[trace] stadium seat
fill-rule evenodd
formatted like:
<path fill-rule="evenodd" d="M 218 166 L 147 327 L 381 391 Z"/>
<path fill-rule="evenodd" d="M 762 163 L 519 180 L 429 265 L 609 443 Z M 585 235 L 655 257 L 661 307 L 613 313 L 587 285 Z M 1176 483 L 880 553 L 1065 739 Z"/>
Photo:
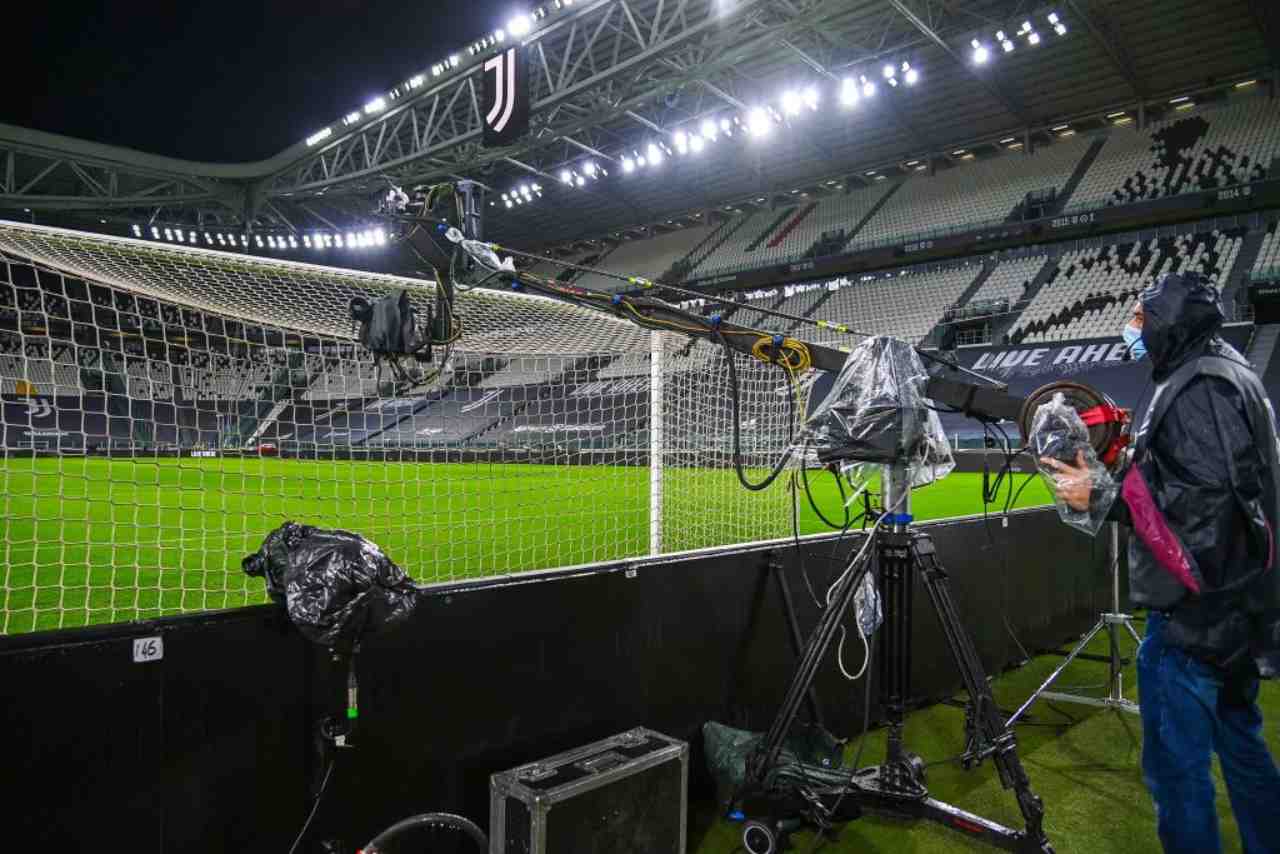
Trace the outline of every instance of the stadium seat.
<path fill-rule="evenodd" d="M 1228 281 L 1243 239 L 1243 230 L 1200 234 L 1184 234 L 1141 242 L 1108 245 L 1065 253 L 1048 281 L 1023 312 L 1010 335 L 1012 343 L 1118 336 L 1137 295 L 1162 273 L 1198 270 L 1220 287 Z"/>
<path fill-rule="evenodd" d="M 1143 130 L 1113 128 L 1102 151 L 1070 199 L 1068 210 L 1083 210 L 1167 197 L 1183 193 L 1231 186 L 1267 178 L 1273 158 L 1280 154 L 1280 110 L 1273 101 L 1255 98 L 1225 107 L 1175 112 L 1172 117 Z"/>
<path fill-rule="evenodd" d="M 922 340 L 940 320 L 946 307 L 954 305 L 982 268 L 976 263 L 932 270 L 902 270 L 888 275 L 864 276 L 860 281 L 840 280 L 827 286 L 833 292 L 816 314 L 820 319 L 844 324 L 859 334 L 889 335 L 915 342 Z M 840 346 L 850 346 L 860 340 L 858 336 L 845 334 L 829 329 L 821 329 L 814 332 L 818 343 Z"/>
<path fill-rule="evenodd" d="M 866 248 L 898 242 L 932 232 L 1003 222 L 1030 192 L 1053 188 L 1062 189 L 1088 148 L 1088 141 L 1074 138 L 1047 146 L 1030 156 L 1010 151 L 988 159 L 965 162 L 931 176 L 921 173 L 910 176 L 851 242 L 850 249 Z"/>
<path fill-rule="evenodd" d="M 594 266 L 604 271 L 621 276 L 637 276 L 657 280 L 678 261 L 682 259 L 713 231 L 713 226 L 696 226 L 658 234 L 651 237 L 624 241 Z M 585 273 L 574 282 L 582 287 L 597 290 L 625 290 L 632 286 L 615 278 L 594 273 Z"/>

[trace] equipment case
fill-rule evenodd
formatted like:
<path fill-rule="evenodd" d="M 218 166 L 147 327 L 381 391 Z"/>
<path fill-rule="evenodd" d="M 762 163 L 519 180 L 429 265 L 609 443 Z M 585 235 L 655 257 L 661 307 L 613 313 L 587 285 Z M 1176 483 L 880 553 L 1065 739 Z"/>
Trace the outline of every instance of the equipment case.
<path fill-rule="evenodd" d="M 490 854 L 685 854 L 689 745 L 642 727 L 491 776 Z"/>

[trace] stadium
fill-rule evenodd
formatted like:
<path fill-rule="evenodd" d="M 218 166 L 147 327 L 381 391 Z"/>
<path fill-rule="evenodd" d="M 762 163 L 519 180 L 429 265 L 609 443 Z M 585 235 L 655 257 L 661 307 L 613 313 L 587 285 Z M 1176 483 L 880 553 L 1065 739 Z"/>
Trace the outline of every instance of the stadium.
<path fill-rule="evenodd" d="M 442 46 L 341 117 L 317 115 L 288 148 L 260 162 L 209 164 L 0 123 L 0 677 L 19 755 L 0 776 L 19 847 L 45 850 L 558 852 L 972 851 L 1160 852 L 1157 819 L 1143 780 L 1136 654 L 1146 612 L 1128 613 L 1128 530 L 1113 524 L 1092 538 L 1066 526 L 1028 448 L 1031 402 L 1047 387 L 1086 389 L 1079 410 L 1136 426 L 1152 401 L 1152 372 L 1119 337 L 1140 294 L 1165 273 L 1201 273 L 1220 293 L 1224 339 L 1246 357 L 1273 401 L 1280 390 L 1280 14 L 1265 0 L 1063 0 L 546 0 Z M 903 485 L 897 459 L 821 456 L 823 399 L 884 336 L 906 344 L 931 392 L 917 410 L 948 463 Z M 246 560 L 287 523 L 359 535 L 403 572 L 379 580 L 326 568 L 278 589 Z M 750 753 L 728 798 L 711 725 L 778 747 L 765 809 L 743 796 L 765 752 Z M 376 343 L 356 307 L 398 305 L 428 342 L 411 348 Z M 601 784 L 521 801 L 561 758 Z M 862 570 L 883 587 L 881 636 L 863 630 Z M 1259 698 L 1271 752 L 1280 751 L 1280 690 L 1264 680 Z M 647 776 L 633 733 L 648 732 L 678 777 Z M 855 768 L 886 755 L 910 783 L 858 783 Z M 1225 851 L 1243 849 L 1219 767 L 1214 769 Z M 829 755 L 807 759 L 797 733 L 835 735 Z M 299 616 L 309 590 L 328 643 Z M 441 814 L 472 822 L 489 837 L 479 844 Z M 413 600 L 403 613 L 377 603 L 392 590 Z"/>

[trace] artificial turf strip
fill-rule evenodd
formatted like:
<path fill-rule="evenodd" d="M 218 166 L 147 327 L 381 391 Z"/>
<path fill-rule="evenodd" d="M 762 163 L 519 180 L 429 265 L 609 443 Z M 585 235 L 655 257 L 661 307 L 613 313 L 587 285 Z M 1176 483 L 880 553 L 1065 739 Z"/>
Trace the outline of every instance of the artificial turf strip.
<path fill-rule="evenodd" d="M 1017 725 L 1018 750 L 1035 791 L 1045 803 L 1045 827 L 1057 854 L 1158 854 L 1161 850 L 1155 831 L 1154 809 L 1141 779 L 1140 762 L 1141 725 L 1138 717 L 1076 704 L 1040 701 L 1031 708 L 1035 726 Z M 835 838 L 823 841 L 815 850 L 824 854 L 924 852 L 943 854 L 996 850 L 978 844 L 954 831 L 927 823 L 901 823 L 865 817 L 841 828 Z M 1002 789 L 990 762 L 969 772 L 952 763 L 928 768 L 930 795 L 1009 826 L 1023 827 L 1012 793 Z M 963 747 L 963 709 L 939 704 L 910 714 L 906 729 L 907 747 L 931 762 L 956 755 Z M 741 851 L 739 824 L 720 819 L 711 803 L 695 803 L 691 812 L 689 854 L 724 854 Z M 1008 711 L 1019 706 L 1062 659 L 1049 654 L 998 677 L 993 686 L 997 701 Z M 1090 689 L 1077 692 L 1100 695 L 1109 669 L 1105 663 L 1076 660 L 1054 686 L 1060 691 L 1093 683 Z M 1263 710 L 1265 734 L 1273 755 L 1280 758 L 1280 683 L 1264 681 L 1259 701 Z M 1215 759 L 1214 772 L 1224 849 L 1229 854 L 1242 851 L 1219 768 Z M 872 729 L 863 756 L 863 766 L 880 762 L 884 755 L 884 729 Z M 795 854 L 805 854 L 815 840 L 809 832 L 793 836 Z M 1133 665 L 1125 669 L 1126 696 L 1138 700 Z M 1089 652 L 1107 655 L 1105 634 L 1092 641 Z M 1136 650 L 1131 640 L 1122 642 L 1122 650 L 1130 657 Z M 846 761 L 852 761 L 856 740 L 849 747 Z M 1077 719 L 1071 725 L 1055 708 Z M 1146 629 L 1140 621 L 1136 627 L 1141 635 Z M 826 704 L 839 698 L 823 697 Z"/>
<path fill-rule="evenodd" d="M 632 557 L 648 553 L 649 471 L 643 467 L 510 464 L 444 464 L 248 459 L 110 459 L 66 457 L 0 460 L 0 634 L 242 606 L 265 601 L 261 581 L 243 576 L 238 563 L 273 528 L 285 520 L 356 531 L 372 539 L 420 581 L 450 580 Z M 669 469 L 666 476 L 667 512 L 690 521 L 668 526 L 668 551 L 789 535 L 790 522 L 780 484 L 763 496 L 742 489 L 731 470 Z M 980 476 L 955 474 L 915 493 L 915 514 L 920 520 L 980 512 Z M 834 518 L 840 506 L 832 478 L 819 472 L 810 479 L 815 498 Z M 1022 494 L 1019 507 L 1043 503 L 1048 497 L 1037 479 Z M 802 499 L 801 533 L 815 533 L 825 529 Z M 775 529 L 758 531 L 749 520 L 769 516 Z"/>

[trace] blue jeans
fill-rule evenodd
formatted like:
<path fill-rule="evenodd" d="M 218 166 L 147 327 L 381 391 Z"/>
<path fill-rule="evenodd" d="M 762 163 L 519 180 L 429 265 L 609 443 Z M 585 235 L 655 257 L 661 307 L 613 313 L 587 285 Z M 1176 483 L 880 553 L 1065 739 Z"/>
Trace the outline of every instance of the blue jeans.
<path fill-rule="evenodd" d="M 1262 718 L 1256 702 L 1259 681 L 1254 675 L 1229 676 L 1162 642 L 1163 616 L 1153 611 L 1149 616 L 1147 635 L 1138 652 L 1138 678 L 1143 726 L 1142 763 L 1145 781 L 1155 803 L 1159 837 L 1166 854 L 1215 854 L 1221 850 L 1211 767 L 1212 752 L 1217 752 L 1246 854 L 1280 854 L 1280 773 L 1261 735 Z"/>

